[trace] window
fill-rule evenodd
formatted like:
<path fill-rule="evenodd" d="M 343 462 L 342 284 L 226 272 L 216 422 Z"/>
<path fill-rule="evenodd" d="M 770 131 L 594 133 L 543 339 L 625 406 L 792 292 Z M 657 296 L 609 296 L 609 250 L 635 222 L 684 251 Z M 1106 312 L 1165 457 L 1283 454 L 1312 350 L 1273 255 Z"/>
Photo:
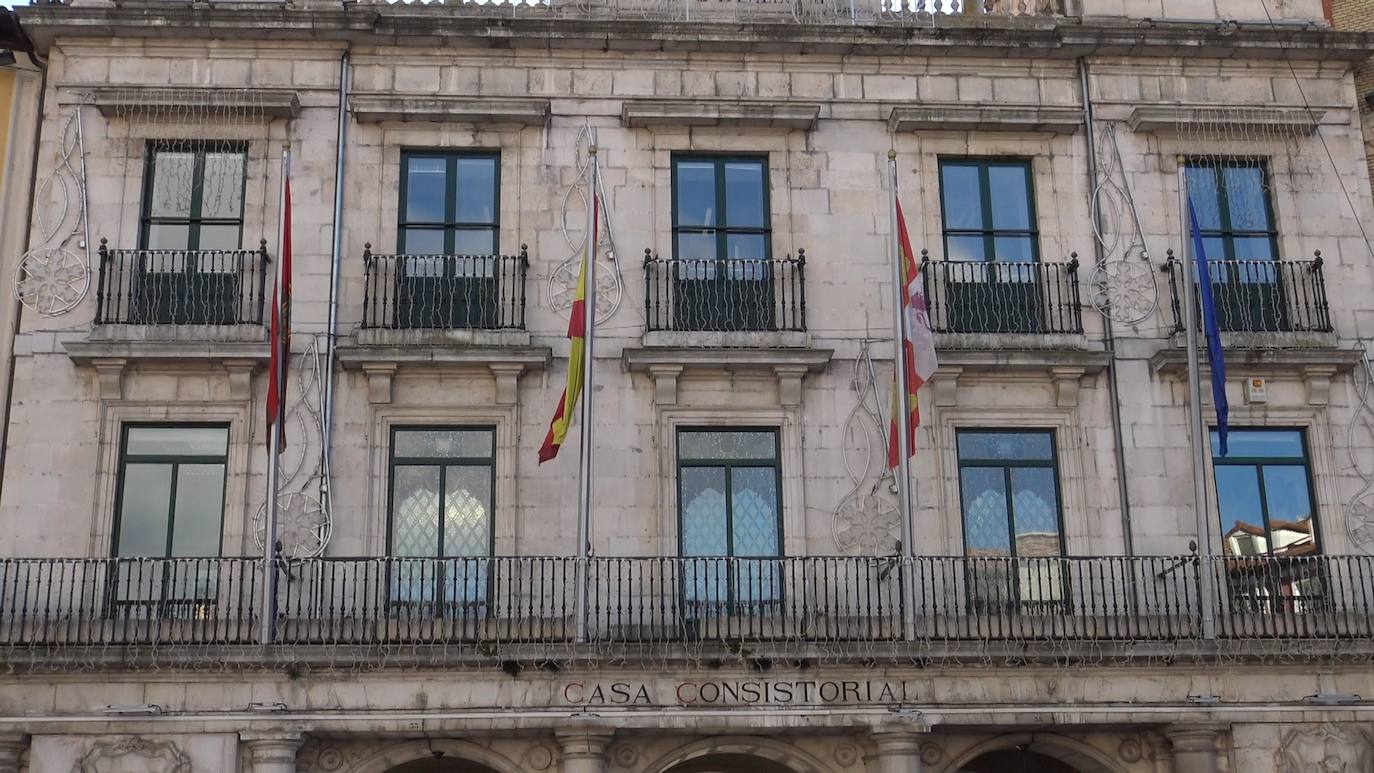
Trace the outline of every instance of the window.
<path fill-rule="evenodd" d="M 950 332 L 987 333 L 1035 333 L 1044 329 L 1045 314 L 1041 301 L 1038 240 L 1030 163 L 1021 159 L 941 159 L 940 171 L 944 250 L 948 261 L 935 267 L 934 304 L 944 310 L 944 323 Z"/>
<path fill-rule="evenodd" d="M 487 612 L 490 558 L 493 542 L 494 430 L 490 428 L 394 428 L 391 436 L 389 548 L 391 559 L 391 603 L 417 615 L 484 616 Z"/>
<path fill-rule="evenodd" d="M 117 505 L 114 552 L 115 557 L 137 557 L 203 559 L 220 556 L 225 491 L 228 427 L 204 425 L 126 425 L 123 430 L 116 498 Z M 184 614 L 213 598 L 218 569 L 214 560 L 121 563 L 115 582 L 114 595 L 117 604 Z"/>
<path fill-rule="evenodd" d="M 966 554 L 970 559 L 970 589 L 975 605 L 981 609 L 1020 608 L 1063 601 L 1061 562 L 1047 559 L 1063 555 L 1063 540 L 1053 432 L 1048 430 L 959 430 L 956 438 Z"/>
<path fill-rule="evenodd" d="M 726 614 L 743 608 L 754 611 L 780 603 L 781 583 L 777 561 L 748 559 L 779 557 L 781 545 L 780 475 L 777 431 L 770 429 L 727 430 L 713 429 L 681 429 L 677 434 L 679 502 L 679 544 L 682 557 L 700 559 L 684 561 L 683 574 L 684 593 L 689 616 L 697 617 Z"/>
<path fill-rule="evenodd" d="M 403 153 L 397 251 L 405 255 L 399 262 L 396 289 L 396 328 L 486 329 L 498 326 L 500 310 L 499 205 L 499 154 L 486 152 L 441 153 L 433 152 Z"/>
<path fill-rule="evenodd" d="M 1188 162 L 1185 167 L 1187 192 L 1196 213 L 1204 247 L 1210 262 L 1209 270 L 1221 330 L 1260 331 L 1281 331 L 1290 329 L 1288 309 L 1279 275 L 1277 239 L 1265 166 L 1256 160 L 1232 159 Z"/>
<path fill-rule="evenodd" d="M 246 149 L 218 143 L 213 145 L 189 142 L 156 142 L 149 146 L 144 188 L 141 238 L 143 250 L 236 250 L 241 247 L 246 160 Z"/>
<path fill-rule="evenodd" d="M 673 158 L 673 181 L 674 321 L 678 330 L 770 330 L 775 328 L 771 258 L 771 225 L 766 158 L 679 156 Z"/>
<path fill-rule="evenodd" d="M 1219 439 L 1215 430 L 1211 434 L 1212 452 L 1225 552 L 1231 556 L 1294 556 L 1314 554 L 1318 549 L 1318 538 L 1305 439 L 1302 431 L 1294 429 L 1231 429 L 1229 433 L 1229 455 L 1220 457 Z"/>

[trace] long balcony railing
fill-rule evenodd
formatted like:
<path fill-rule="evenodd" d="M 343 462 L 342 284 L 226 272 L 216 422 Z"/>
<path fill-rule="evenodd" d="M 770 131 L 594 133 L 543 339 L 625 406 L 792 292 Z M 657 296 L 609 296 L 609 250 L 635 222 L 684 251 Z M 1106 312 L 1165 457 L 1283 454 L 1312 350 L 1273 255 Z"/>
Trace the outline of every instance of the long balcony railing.
<path fill-rule="evenodd" d="M 1160 556 L 1071 558 L 861 557 L 746 558 L 592 558 L 581 568 L 577 559 L 561 557 L 405 558 L 320 558 L 278 565 L 277 645 L 438 645 L 475 648 L 514 645 L 615 648 L 711 643 L 803 646 L 859 642 L 928 646 L 1012 642 L 1024 652 L 1064 653 L 1067 645 L 1200 642 L 1208 615 L 1231 656 L 1244 654 L 1235 641 L 1304 639 L 1374 643 L 1374 556 L 1214 558 Z M 209 645 L 253 645 L 259 634 L 262 609 L 262 564 L 253 558 L 101 559 L 0 559 L 0 661 L 17 648 Z M 1213 596 L 1202 598 L 1201 571 L 1211 571 Z M 586 582 L 586 602 L 580 620 L 576 601 L 578 582 Z"/>
<path fill-rule="evenodd" d="M 128 250 L 108 248 L 106 240 L 102 238 L 98 252 L 99 265 L 96 292 L 96 324 L 170 325 L 256 325 L 262 323 L 270 260 L 263 240 L 258 250 Z"/>
<path fill-rule="evenodd" d="M 369 243 L 364 252 L 365 277 L 363 327 L 371 329 L 432 329 L 521 330 L 525 328 L 526 282 L 529 260 L 526 245 L 514 256 L 482 255 L 390 255 L 374 254 Z"/>
<path fill-rule="evenodd" d="M 806 330 L 805 250 L 798 250 L 797 258 L 744 259 L 659 259 L 646 249 L 644 261 L 645 285 L 645 314 L 649 331 L 800 332 Z"/>
<path fill-rule="evenodd" d="M 1318 250 L 1312 260 L 1298 261 L 1276 260 L 1209 260 L 1209 274 L 1219 330 L 1229 332 L 1278 333 L 1329 333 L 1333 331 L 1323 272 L 1323 261 Z M 1183 269 L 1185 264 L 1170 249 L 1164 268 L 1169 277 L 1171 304 L 1176 332 L 1184 332 L 1183 289 L 1187 277 Z"/>
<path fill-rule="evenodd" d="M 940 333 L 1025 334 L 1081 334 L 1083 330 L 1078 274 L 1079 263 L 1075 254 L 1068 263 L 1020 262 L 976 262 L 931 260 L 923 249 L 921 263 L 921 274 L 933 331 Z"/>

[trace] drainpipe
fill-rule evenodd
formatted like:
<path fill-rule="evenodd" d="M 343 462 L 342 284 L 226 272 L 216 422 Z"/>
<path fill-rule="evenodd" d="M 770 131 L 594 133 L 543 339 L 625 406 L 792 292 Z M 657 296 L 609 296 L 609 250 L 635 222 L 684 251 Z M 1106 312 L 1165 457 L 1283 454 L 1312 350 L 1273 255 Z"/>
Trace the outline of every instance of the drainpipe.
<path fill-rule="evenodd" d="M 327 516 L 332 519 L 332 430 L 334 410 L 335 366 L 337 340 L 339 278 L 341 261 L 342 217 L 344 203 L 347 109 L 350 76 L 349 53 L 347 49 L 341 54 L 336 144 L 335 190 L 333 208 L 333 230 L 331 246 L 331 262 L 324 397 L 323 402 L 321 464 L 321 501 Z"/>
<path fill-rule="evenodd" d="M 1114 344 L 1114 330 L 1111 318 L 1103 314 L 1103 344 L 1109 356 L 1107 375 L 1118 489 L 1124 552 L 1128 556 L 1134 556 L 1133 531 L 1127 479 L 1116 355 Z M 1079 58 L 1078 62 L 1081 87 L 1085 112 L 1085 133 L 1087 141 L 1087 164 L 1089 179 L 1089 206 L 1096 227 L 1094 233 L 1102 233 L 1101 213 L 1098 207 L 1093 206 L 1092 194 L 1097 185 L 1096 145 L 1092 99 L 1090 94 L 1088 64 L 1086 58 Z M 1107 258 L 1101 241 L 1094 235 L 1093 242 L 1095 262 L 1099 267 L 1105 264 Z"/>

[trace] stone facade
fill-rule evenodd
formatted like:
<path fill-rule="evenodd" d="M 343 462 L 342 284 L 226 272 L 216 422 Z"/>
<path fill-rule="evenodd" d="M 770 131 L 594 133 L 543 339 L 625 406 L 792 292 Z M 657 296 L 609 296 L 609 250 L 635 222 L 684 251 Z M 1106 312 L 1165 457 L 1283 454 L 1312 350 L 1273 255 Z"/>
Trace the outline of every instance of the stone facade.
<path fill-rule="evenodd" d="M 327 559 L 387 554 L 391 430 L 413 424 L 494 427 L 493 556 L 569 556 L 577 553 L 576 428 L 559 459 L 540 465 L 536 455 L 568 371 L 567 298 L 586 217 L 578 182 L 592 126 L 615 255 L 601 255 L 604 314 L 595 334 L 596 467 L 592 549 L 597 558 L 680 556 L 676 431 L 689 426 L 773 427 L 778 431 L 782 556 L 887 556 L 900 535 L 883 469 L 880 423 L 860 405 L 885 405 L 893 358 L 888 155 L 892 151 L 913 246 L 943 260 L 940 159 L 1009 156 L 1030 161 L 1040 261 L 1061 271 L 1078 260 L 1080 328 L 1047 333 L 937 333 L 940 368 L 924 389 L 912 471 L 914 555 L 965 555 L 955 431 L 976 428 L 1052 429 L 1065 556 L 1136 556 L 1191 565 L 1190 542 L 1219 555 L 1220 516 L 1200 535 L 1192 503 L 1188 386 L 1164 260 L 1170 247 L 1182 254 L 1179 160 L 1200 155 L 1264 159 L 1280 256 L 1305 260 L 1318 251 L 1332 330 L 1228 332 L 1230 425 L 1303 430 L 1322 552 L 1361 567 L 1374 547 L 1374 408 L 1363 397 L 1374 321 L 1374 255 L 1360 224 L 1374 221 L 1353 73 L 1374 39 L 1325 30 L 1317 2 L 1274 3 L 1277 32 L 1250 3 L 1124 2 L 1053 15 L 940 14 L 863 24 L 742 17 L 657 18 L 664 10 L 620 4 L 617 17 L 569 8 L 346 4 L 308 1 L 183 7 L 76 2 L 21 12 L 48 66 L 38 176 L 61 175 L 63 121 L 81 116 L 90 235 L 115 250 L 140 247 L 147 149 L 153 140 L 215 139 L 246 147 L 242 248 L 277 254 L 282 147 L 292 150 L 293 395 L 285 458 L 288 528 L 309 527 L 321 489 L 318 373 L 335 363 Z M 383 773 L 460 760 L 473 770 L 667 773 L 714 770 L 894 773 L 980 771 L 1001 753 L 1086 773 L 1368 770 L 1374 737 L 1364 696 L 1374 695 L 1374 669 L 1336 637 L 1285 632 L 1218 643 L 1189 632 L 1187 646 L 1040 632 L 906 651 L 888 641 L 727 644 L 686 637 L 609 655 L 562 636 L 433 654 L 424 640 L 337 647 L 327 630 L 261 649 L 240 633 L 196 634 L 192 619 L 167 622 L 170 638 L 108 645 L 103 621 L 24 639 L 0 616 L 10 674 L 0 679 L 0 772 L 209 771 Z M 19 320 L 0 508 L 5 558 L 102 558 L 114 554 L 122 426 L 150 422 L 211 422 L 229 427 L 221 555 L 254 558 L 265 489 L 266 334 L 260 324 L 232 329 L 104 324 L 98 288 L 67 313 Z M 499 153 L 499 253 L 529 252 L 522 326 L 502 331 L 394 331 L 363 326 L 372 291 L 363 254 L 398 252 L 402 152 L 440 147 Z M 652 330 L 642 255 L 673 255 L 673 158 L 683 154 L 749 154 L 766 158 L 772 255 L 805 255 L 805 329 L 743 333 Z M 1095 307 L 1094 263 L 1142 261 L 1111 246 L 1134 239 L 1133 205 L 1148 263 L 1123 277 L 1121 301 L 1158 298 L 1154 313 L 1111 325 Z M 336 349 L 328 353 L 335 186 L 342 185 Z M 222 95 L 245 100 L 236 119 L 212 126 L 181 118 Z M 1093 228 L 1094 168 L 1116 186 L 1100 249 Z M 336 142 L 343 57 L 350 77 L 343 149 Z M 65 195 L 52 185 L 36 191 L 35 222 Z M 99 271 L 96 243 L 79 246 Z M 1371 609 L 1351 603 L 1358 629 Z"/>

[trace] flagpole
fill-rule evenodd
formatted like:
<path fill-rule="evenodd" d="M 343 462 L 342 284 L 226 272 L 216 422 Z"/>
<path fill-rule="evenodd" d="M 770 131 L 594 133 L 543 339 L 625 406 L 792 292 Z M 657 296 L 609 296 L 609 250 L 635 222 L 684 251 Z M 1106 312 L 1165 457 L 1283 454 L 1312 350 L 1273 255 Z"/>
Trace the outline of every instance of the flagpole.
<path fill-rule="evenodd" d="M 261 640 L 263 645 L 271 644 L 274 637 L 275 611 L 277 591 L 277 573 L 274 566 L 278 513 L 279 455 L 285 400 L 283 377 L 289 365 L 289 351 L 281 351 L 279 368 L 269 374 L 269 379 L 276 379 L 275 388 L 278 396 L 277 413 L 269 427 L 267 490 L 265 509 L 262 599 Z M 285 240 L 285 225 L 286 187 L 289 174 L 290 156 L 289 143 L 285 143 L 283 147 L 279 196 L 278 258 L 275 262 L 275 278 L 272 317 L 279 324 L 288 324 L 281 318 L 280 309 L 283 274 L 282 246 Z M 273 345 L 280 345 L 280 332 L 275 325 L 270 325 L 269 335 L 273 336 Z"/>
<path fill-rule="evenodd" d="M 1210 518 L 1206 490 L 1206 460 L 1205 449 L 1210 446 L 1210 436 L 1203 421 L 1201 406 L 1200 361 L 1198 346 L 1198 324 L 1196 258 L 1193 253 L 1188 214 L 1189 206 L 1185 166 L 1180 162 L 1178 173 L 1179 209 L 1183 244 L 1185 285 L 1184 300 L 1184 319 L 1187 354 L 1191 447 L 1193 458 L 1193 490 L 1199 560 L 1199 602 L 1203 638 L 1215 639 L 1215 622 L 1212 602 L 1214 581 L 1212 561 Z"/>
<path fill-rule="evenodd" d="M 585 267 L 585 280 L 583 305 L 584 321 L 583 366 L 579 421 L 581 425 L 579 452 L 579 487 L 577 537 L 577 582 L 576 595 L 577 617 L 577 641 L 587 641 L 587 591 L 593 504 L 592 479 L 594 468 L 593 418 L 592 407 L 593 392 L 594 332 L 596 297 L 596 255 L 598 199 L 600 187 L 596 128 L 591 128 L 588 151 L 589 159 L 588 214 L 584 255 Z"/>
<path fill-rule="evenodd" d="M 898 442 L 898 477 L 897 484 L 901 517 L 903 598 L 905 635 L 908 640 L 915 639 L 914 597 L 913 576 L 910 558 L 914 555 L 909 456 L 911 447 L 907 374 L 905 359 L 905 336 L 903 259 L 898 229 L 898 177 L 895 149 L 890 149 L 888 155 L 890 198 L 890 240 L 889 248 L 893 287 L 893 314 L 895 383 L 899 409 L 893 416 Z"/>

